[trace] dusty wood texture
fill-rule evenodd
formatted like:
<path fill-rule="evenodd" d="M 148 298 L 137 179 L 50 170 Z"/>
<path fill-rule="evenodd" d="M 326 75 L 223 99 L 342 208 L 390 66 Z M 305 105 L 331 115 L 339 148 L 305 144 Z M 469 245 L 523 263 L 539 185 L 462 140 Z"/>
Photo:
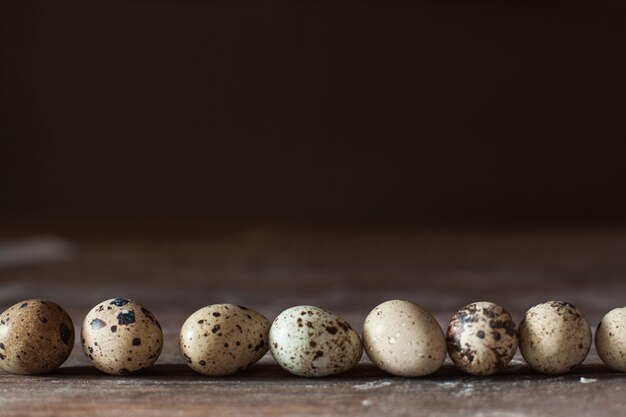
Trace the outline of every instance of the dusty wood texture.
<path fill-rule="evenodd" d="M 539 375 L 525 366 L 518 355 L 504 374 L 483 378 L 465 376 L 448 363 L 442 370 L 427 378 L 411 379 L 391 377 L 377 370 L 365 358 L 355 370 L 333 378 L 307 379 L 290 376 L 274 364 L 269 354 L 254 368 L 229 378 L 208 378 L 195 374 L 184 365 L 177 351 L 178 329 L 186 317 L 200 307 L 221 301 L 246 305 L 273 319 L 282 309 L 298 304 L 314 304 L 336 311 L 359 329 L 368 311 L 381 301 L 393 298 L 411 299 L 433 312 L 443 327 L 456 310 L 471 301 L 490 300 L 506 306 L 518 322 L 525 310 L 533 304 L 551 299 L 566 299 L 582 309 L 594 327 L 604 313 L 614 307 L 626 305 L 626 231 L 529 231 L 507 232 L 390 230 L 251 229 L 217 230 L 206 228 L 113 228 L 34 225 L 2 228 L 0 253 L 21 238 L 50 232 L 67 240 L 61 260 L 0 266 L 0 309 L 23 299 L 37 297 L 54 300 L 66 308 L 72 317 L 77 331 L 86 312 L 99 301 L 113 297 L 133 297 L 151 309 L 164 326 L 165 351 L 155 367 L 141 375 L 130 377 L 107 377 L 90 366 L 77 344 L 68 362 L 56 373 L 35 378 L 0 373 L 0 415 L 148 415 L 277 415 L 304 416 L 421 415 L 526 416 L 621 415 L 626 407 L 626 375 L 610 372 L 598 359 L 593 348 L 585 365 L 570 374 L 554 377 Z"/>

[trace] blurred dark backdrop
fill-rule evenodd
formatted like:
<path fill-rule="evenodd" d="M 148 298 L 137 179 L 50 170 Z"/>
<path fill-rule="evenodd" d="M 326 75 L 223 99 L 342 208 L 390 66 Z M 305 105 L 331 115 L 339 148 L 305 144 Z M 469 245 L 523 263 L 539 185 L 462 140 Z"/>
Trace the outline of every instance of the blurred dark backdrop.
<path fill-rule="evenodd" d="M 135 1 L 1 2 L 0 7 L 0 218 L 9 221 L 37 219 L 108 218 L 182 218 L 216 222 L 274 222 L 400 224 L 466 224 L 593 223 L 620 222 L 626 219 L 626 3 L 619 1 L 359 1 Z"/>

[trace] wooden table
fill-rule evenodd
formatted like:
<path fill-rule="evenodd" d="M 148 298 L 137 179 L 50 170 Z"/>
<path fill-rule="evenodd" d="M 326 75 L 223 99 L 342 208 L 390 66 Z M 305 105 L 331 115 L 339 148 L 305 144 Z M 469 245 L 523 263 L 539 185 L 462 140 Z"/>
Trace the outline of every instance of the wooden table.
<path fill-rule="evenodd" d="M 155 367 L 138 376 L 107 376 L 92 368 L 77 343 L 68 362 L 54 374 L 34 377 L 15 376 L 0 372 L 0 415 L 108 415 L 198 416 L 215 415 L 363 416 L 420 415 L 522 416 L 624 415 L 626 408 L 626 374 L 613 373 L 600 362 L 593 348 L 585 364 L 570 374 L 555 376 L 538 375 L 525 365 L 518 354 L 504 374 L 480 378 L 463 375 L 448 362 L 437 374 L 424 378 L 396 378 L 377 370 L 365 357 L 356 369 L 336 377 L 316 379 L 297 378 L 282 371 L 267 354 L 254 368 L 228 378 L 206 378 L 187 369 L 178 353 L 177 338 L 180 325 L 189 314 L 205 305 L 228 301 L 253 308 L 272 320 L 282 309 L 299 304 L 312 304 L 334 310 L 359 330 L 368 312 L 380 302 L 395 298 L 410 299 L 433 312 L 443 328 L 456 310 L 472 301 L 487 300 L 503 304 L 519 322 L 526 309 L 541 301 L 560 299 L 572 302 L 584 311 L 594 327 L 606 311 L 626 304 L 626 230 L 522 230 L 515 231 L 301 228 L 215 228 L 199 225 L 138 226 L 132 225 L 41 224 L 0 227 L 1 253 L 17 243 L 25 247 L 42 242 L 57 249 L 40 258 L 0 265 L 0 309 L 27 298 L 52 299 L 68 309 L 78 331 L 86 311 L 99 301 L 114 297 L 132 297 L 153 311 L 163 326 L 166 339 L 163 354 Z"/>

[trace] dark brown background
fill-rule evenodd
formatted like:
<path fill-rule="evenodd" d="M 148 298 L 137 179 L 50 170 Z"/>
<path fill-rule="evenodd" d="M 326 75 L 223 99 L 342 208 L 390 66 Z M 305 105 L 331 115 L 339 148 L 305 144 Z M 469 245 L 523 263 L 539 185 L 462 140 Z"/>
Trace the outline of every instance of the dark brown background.
<path fill-rule="evenodd" d="M 446 224 L 608 223 L 625 220 L 626 82 L 626 5 L 619 1 L 578 2 L 501 1 L 262 1 L 128 1 L 60 2 L 4 1 L 0 6 L 0 217 L 11 220 L 86 218 L 179 218 L 231 223 Z"/>

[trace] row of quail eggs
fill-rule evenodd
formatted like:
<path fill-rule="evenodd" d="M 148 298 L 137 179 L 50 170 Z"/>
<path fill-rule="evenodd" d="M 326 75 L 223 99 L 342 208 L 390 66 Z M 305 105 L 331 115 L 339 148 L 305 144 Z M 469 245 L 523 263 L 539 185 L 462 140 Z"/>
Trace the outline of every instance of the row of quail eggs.
<path fill-rule="evenodd" d="M 421 307 L 407 301 L 393 300 L 379 304 L 367 317 L 364 324 L 363 339 L 365 350 L 372 361 L 385 372 L 401 376 L 424 376 L 435 372 L 443 363 L 447 353 L 458 368 L 468 374 L 478 376 L 492 375 L 504 369 L 512 359 L 518 348 L 528 364 L 537 371 L 548 374 L 562 374 L 574 369 L 584 361 L 588 354 L 592 343 L 592 335 L 590 325 L 581 311 L 569 302 L 551 301 L 539 304 L 529 309 L 518 327 L 509 312 L 499 305 L 489 302 L 476 302 L 463 307 L 452 317 L 445 335 L 432 315 Z M 595 339 L 597 351 L 601 359 L 614 370 L 626 373 L 626 307 L 615 309 L 606 314 L 598 326 Z"/>
<path fill-rule="evenodd" d="M 391 300 L 374 307 L 365 320 L 362 337 L 344 320 L 331 312 L 315 306 L 296 306 L 283 311 L 271 324 L 261 313 L 233 304 L 220 304 L 204 307 L 187 318 L 180 331 L 179 342 L 180 353 L 190 368 L 203 375 L 214 376 L 231 375 L 254 364 L 269 351 L 282 369 L 299 376 L 319 377 L 337 374 L 349 370 L 359 362 L 364 351 L 376 366 L 393 375 L 412 377 L 430 375 L 441 367 L 447 355 L 460 370 L 472 375 L 492 375 L 506 367 L 519 348 L 523 357 L 534 370 L 549 374 L 565 373 L 582 363 L 590 350 L 592 339 L 590 326 L 581 311 L 569 303 L 558 301 L 544 302 L 529 309 L 518 327 L 505 309 L 494 303 L 478 302 L 467 305 L 454 315 L 445 335 L 435 318 L 426 310 L 409 301 Z M 116 298 L 101 302 L 89 311 L 82 325 L 81 340 L 83 351 L 95 367 L 108 374 L 124 375 L 137 373 L 153 365 L 162 351 L 163 335 L 160 324 L 151 312 L 134 300 Z M 68 314 L 54 302 L 33 299 L 17 303 L 0 315 L 0 369 L 17 374 L 43 374 L 58 368 L 70 355 L 74 342 L 74 326 Z M 608 312 L 597 327 L 595 341 L 599 357 L 615 371 L 626 372 L 626 306 Z"/>

